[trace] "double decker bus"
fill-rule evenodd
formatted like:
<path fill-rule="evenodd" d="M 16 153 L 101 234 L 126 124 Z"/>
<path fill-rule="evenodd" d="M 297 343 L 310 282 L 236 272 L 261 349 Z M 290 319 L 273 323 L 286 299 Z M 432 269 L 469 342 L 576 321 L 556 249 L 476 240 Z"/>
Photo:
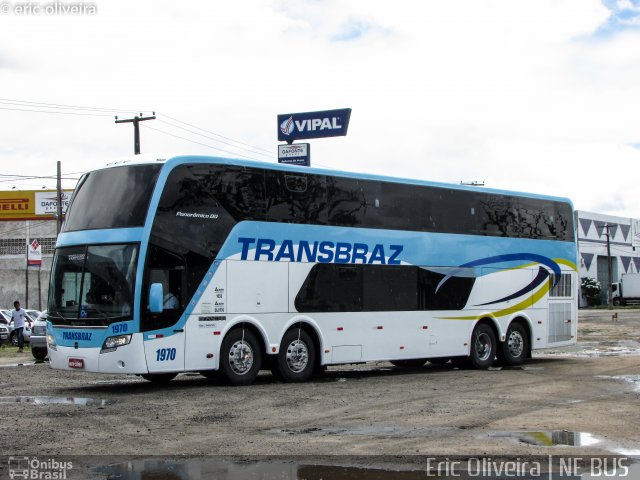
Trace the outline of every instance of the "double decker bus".
<path fill-rule="evenodd" d="M 165 382 L 185 371 L 221 376 L 234 385 L 251 384 L 261 369 L 269 369 L 281 381 L 298 382 L 329 365 L 389 360 L 396 366 L 412 367 L 449 361 L 486 369 L 497 359 L 507 365 L 520 365 L 537 349 L 575 344 L 577 317 L 576 245 L 572 204 L 567 199 L 465 186 L 202 156 L 181 156 L 165 160 L 124 163 L 89 172 L 78 182 L 56 249 L 52 269 L 48 307 L 48 351 L 52 368 L 94 372 L 138 374 L 151 381 Z"/>

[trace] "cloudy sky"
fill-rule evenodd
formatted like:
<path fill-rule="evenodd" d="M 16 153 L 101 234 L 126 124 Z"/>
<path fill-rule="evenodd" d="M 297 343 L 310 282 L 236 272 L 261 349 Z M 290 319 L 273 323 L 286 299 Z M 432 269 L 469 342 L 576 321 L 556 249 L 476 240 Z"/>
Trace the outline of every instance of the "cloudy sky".
<path fill-rule="evenodd" d="M 156 112 L 159 119 L 142 124 L 142 152 L 162 155 L 193 153 L 276 161 L 276 114 L 350 107 L 353 111 L 347 137 L 311 140 L 313 166 L 457 183 L 479 181 L 491 187 L 571 197 L 577 209 L 640 218 L 640 0 L 348 0 L 144 1 L 104 0 L 60 5 L 81 7 L 85 14 L 51 14 L 51 2 L 31 2 L 31 11 L 23 2 L 0 0 L 0 189 L 52 187 L 55 181 L 45 178 L 17 180 L 13 175 L 54 176 L 56 160 L 61 160 L 68 188 L 82 172 L 132 154 L 132 125 L 115 125 L 112 116 Z"/>

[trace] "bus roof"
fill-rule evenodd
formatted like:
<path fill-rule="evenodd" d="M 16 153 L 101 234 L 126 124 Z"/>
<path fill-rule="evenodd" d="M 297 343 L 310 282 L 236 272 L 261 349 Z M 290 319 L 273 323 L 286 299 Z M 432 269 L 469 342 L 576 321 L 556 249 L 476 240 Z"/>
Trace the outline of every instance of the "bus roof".
<path fill-rule="evenodd" d="M 171 156 L 164 158 L 149 154 L 140 155 L 120 161 L 107 164 L 106 166 L 98 169 L 111 168 L 128 165 L 135 165 L 164 163 L 170 166 L 192 162 L 201 163 L 211 163 L 251 167 L 300 173 L 306 173 L 328 175 L 350 178 L 429 186 L 439 188 L 444 188 L 477 192 L 492 193 L 500 195 L 509 195 L 568 203 L 573 211 L 573 205 L 570 198 L 525 192 L 466 185 L 389 176 L 312 167 L 297 166 L 275 163 L 220 157 L 200 155 L 185 155 Z"/>

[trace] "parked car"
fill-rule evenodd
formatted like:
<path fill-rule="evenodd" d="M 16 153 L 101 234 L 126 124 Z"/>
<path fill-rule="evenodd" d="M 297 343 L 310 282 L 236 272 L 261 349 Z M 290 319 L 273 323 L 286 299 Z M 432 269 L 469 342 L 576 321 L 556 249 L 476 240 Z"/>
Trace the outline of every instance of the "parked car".
<path fill-rule="evenodd" d="M 8 326 L 9 336 L 9 340 L 13 346 L 17 346 L 18 342 L 17 335 L 14 330 L 14 326 L 11 314 L 11 310 L 2 309 L 0 312 L 0 322 L 4 323 Z M 24 329 L 23 330 L 23 335 L 25 343 L 29 343 L 31 334 L 31 326 L 33 321 L 28 314 L 26 316 Z"/>
<path fill-rule="evenodd" d="M 33 321 L 31 322 L 35 322 L 42 312 L 38 310 L 32 309 L 25 309 L 25 312 L 28 317 Z"/>
<path fill-rule="evenodd" d="M 36 360 L 44 360 L 47 356 L 47 334 L 46 327 L 47 313 L 46 310 L 40 314 L 36 320 L 31 331 L 30 342 L 32 354 Z"/>
<path fill-rule="evenodd" d="M 0 323 L 0 344 L 7 342 L 9 337 L 9 330 L 8 325 L 4 323 Z"/>

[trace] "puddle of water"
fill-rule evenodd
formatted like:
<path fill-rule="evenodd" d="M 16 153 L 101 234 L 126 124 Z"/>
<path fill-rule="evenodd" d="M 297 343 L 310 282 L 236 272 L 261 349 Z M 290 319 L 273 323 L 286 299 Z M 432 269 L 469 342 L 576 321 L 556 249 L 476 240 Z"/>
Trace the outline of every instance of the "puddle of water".
<path fill-rule="evenodd" d="M 102 407 L 113 404 L 111 400 L 74 397 L 61 397 L 39 396 L 14 396 L 12 397 L 0 397 L 0 403 L 29 403 L 39 405 L 64 404 L 66 405 L 89 406 L 95 406 Z"/>
<path fill-rule="evenodd" d="M 555 356 L 576 357 L 591 357 L 614 356 L 636 356 L 640 355 L 640 343 L 633 340 L 620 340 L 608 342 L 581 342 L 574 346 L 556 350 L 548 350 L 537 354 L 543 356 L 551 355 Z"/>
<path fill-rule="evenodd" d="M 514 439 L 522 443 L 538 446 L 576 446 L 581 447 L 597 445 L 601 441 L 591 433 L 583 432 L 573 432 L 561 430 L 555 431 L 541 431 L 535 432 L 531 431 L 517 432 L 500 432 L 489 434 L 489 438 L 507 438 Z"/>
<path fill-rule="evenodd" d="M 111 385 L 116 386 L 122 384 L 140 383 L 140 380 L 136 378 L 132 378 L 130 379 L 118 379 L 104 380 L 100 380 L 89 382 L 88 383 L 92 385 Z"/>
<path fill-rule="evenodd" d="M 433 427 L 429 428 L 423 427 L 380 426 L 379 426 L 357 426 L 353 427 L 314 427 L 304 428 L 278 429 L 270 430 L 269 433 L 292 435 L 308 434 L 315 435 L 365 436 L 375 436 L 391 438 L 420 438 L 447 431 L 454 430 L 450 427 Z"/>
<path fill-rule="evenodd" d="M 234 461 L 230 459 L 211 457 L 176 460 L 164 460 L 156 459 L 134 460 L 119 464 L 97 467 L 96 471 L 104 476 L 121 480 L 138 480 L 143 479 L 166 480 L 200 480 L 204 479 L 231 480 L 362 480 L 425 480 L 435 478 L 442 480 L 469 480 L 475 478 L 497 479 L 516 478 L 524 479 L 539 478 L 583 480 L 602 477 L 603 471 L 596 471 L 597 475 L 591 476 L 591 472 L 561 476 L 546 473 L 530 476 L 526 468 L 521 475 L 498 476 L 489 475 L 470 466 L 468 471 L 459 463 L 449 471 L 442 469 L 438 472 L 433 465 L 430 471 L 421 468 L 412 470 L 331 465 L 315 465 L 299 461 L 274 460 L 270 461 Z M 617 475 L 609 473 L 606 478 L 616 478 L 636 479 L 640 469 L 640 464 L 632 464 L 628 471 L 619 471 Z M 544 466 L 546 458 L 541 456 L 540 461 Z"/>
<path fill-rule="evenodd" d="M 622 381 L 629 383 L 633 386 L 634 391 L 640 393 L 640 375 L 619 375 L 617 376 L 598 376 L 595 378 L 600 378 L 617 380 Z"/>
<path fill-rule="evenodd" d="M 8 364 L 0 365 L 0 368 L 11 367 L 31 366 L 36 364 L 36 361 L 28 361 L 30 362 L 25 362 L 12 364 Z M 42 362 L 37 362 L 40 363 L 44 363 Z"/>

